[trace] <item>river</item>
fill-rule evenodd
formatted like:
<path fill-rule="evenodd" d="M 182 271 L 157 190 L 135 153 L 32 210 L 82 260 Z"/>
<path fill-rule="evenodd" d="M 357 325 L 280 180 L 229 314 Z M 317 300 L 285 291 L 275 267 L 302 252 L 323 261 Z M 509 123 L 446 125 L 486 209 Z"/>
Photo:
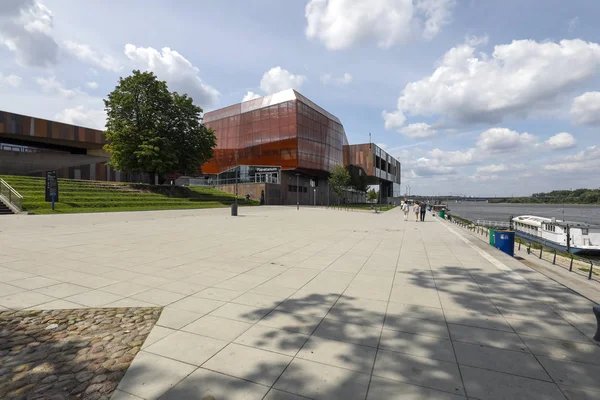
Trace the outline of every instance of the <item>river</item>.
<path fill-rule="evenodd" d="M 550 218 L 555 217 L 560 220 L 584 222 L 600 225 L 600 206 L 594 205 L 565 205 L 565 206 L 553 204 L 520 204 L 473 202 L 466 201 L 458 203 L 447 203 L 451 214 L 468 219 L 474 222 L 478 219 L 497 221 L 509 221 L 511 216 L 528 215 L 533 215 Z"/>

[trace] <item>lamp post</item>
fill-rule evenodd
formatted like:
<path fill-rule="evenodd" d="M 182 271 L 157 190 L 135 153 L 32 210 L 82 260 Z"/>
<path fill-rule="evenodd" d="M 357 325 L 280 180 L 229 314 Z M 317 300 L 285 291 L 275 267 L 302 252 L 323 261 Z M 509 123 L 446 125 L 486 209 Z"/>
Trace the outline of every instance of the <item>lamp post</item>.
<path fill-rule="evenodd" d="M 297 210 L 299 210 L 299 189 L 300 191 L 299 182 L 299 173 L 296 173 L 297 181 L 296 189 L 297 195 Z"/>

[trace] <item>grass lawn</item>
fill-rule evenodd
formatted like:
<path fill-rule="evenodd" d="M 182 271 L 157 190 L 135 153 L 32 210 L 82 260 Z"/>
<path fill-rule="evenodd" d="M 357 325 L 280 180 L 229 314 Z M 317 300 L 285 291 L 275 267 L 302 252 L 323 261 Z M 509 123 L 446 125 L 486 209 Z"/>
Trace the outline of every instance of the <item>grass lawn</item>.
<path fill-rule="evenodd" d="M 396 206 L 390 205 L 382 205 L 379 209 L 379 205 L 375 204 L 366 203 L 363 203 L 359 204 L 343 204 L 339 206 L 339 208 L 346 209 L 370 210 L 373 210 L 377 208 L 381 211 L 387 211 L 392 209 Z M 333 206 L 331 207 L 337 208 L 337 206 Z"/>
<path fill-rule="evenodd" d="M 234 201 L 235 196 L 212 188 L 196 187 L 162 186 L 111 182 L 59 179 L 59 202 L 55 203 L 55 210 L 51 211 L 51 204 L 45 201 L 45 178 L 17 176 L 0 176 L 18 192 L 24 197 L 23 210 L 37 214 L 76 213 L 99 212 L 130 211 L 164 210 L 173 209 L 191 209 L 229 207 Z M 255 200 L 248 203 L 243 199 L 238 198 L 239 206 L 252 205 L 259 205 Z"/>

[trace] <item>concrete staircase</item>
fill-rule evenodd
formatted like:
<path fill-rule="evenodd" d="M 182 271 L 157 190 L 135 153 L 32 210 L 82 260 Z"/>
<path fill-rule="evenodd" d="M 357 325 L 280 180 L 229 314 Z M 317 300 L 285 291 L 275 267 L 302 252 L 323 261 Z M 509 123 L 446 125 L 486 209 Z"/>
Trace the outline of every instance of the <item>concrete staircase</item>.
<path fill-rule="evenodd" d="M 0 198 L 0 216 L 3 215 L 8 215 L 13 214 L 13 212 L 8 206 L 4 204 L 2 200 Z"/>

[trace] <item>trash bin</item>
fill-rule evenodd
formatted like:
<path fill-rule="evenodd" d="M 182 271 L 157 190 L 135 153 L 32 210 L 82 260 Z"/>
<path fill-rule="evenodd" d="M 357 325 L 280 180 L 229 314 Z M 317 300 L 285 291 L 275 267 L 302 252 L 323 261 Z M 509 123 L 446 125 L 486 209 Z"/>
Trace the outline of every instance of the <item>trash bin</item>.
<path fill-rule="evenodd" d="M 495 247 L 497 248 L 506 254 L 510 255 L 511 257 L 514 256 L 514 250 L 515 232 L 506 230 L 499 230 L 494 232 L 495 242 Z"/>
<path fill-rule="evenodd" d="M 445 210 L 440 210 L 438 214 L 441 219 L 445 219 Z"/>
<path fill-rule="evenodd" d="M 489 228 L 489 244 L 493 246 L 495 246 L 495 229 L 493 228 Z"/>

